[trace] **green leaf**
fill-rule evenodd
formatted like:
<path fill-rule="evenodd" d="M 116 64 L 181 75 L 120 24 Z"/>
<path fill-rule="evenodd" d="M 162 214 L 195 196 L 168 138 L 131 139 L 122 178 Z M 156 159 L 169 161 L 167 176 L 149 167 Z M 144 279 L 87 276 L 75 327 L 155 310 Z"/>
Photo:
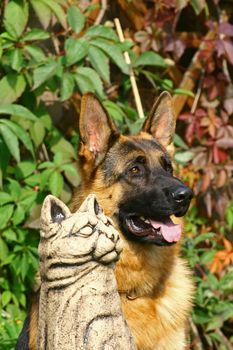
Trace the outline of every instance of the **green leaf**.
<path fill-rule="evenodd" d="M 46 4 L 39 0 L 30 0 L 32 6 L 36 14 L 44 28 L 47 28 L 50 22 L 51 18 L 51 11 L 49 7 Z"/>
<path fill-rule="evenodd" d="M 72 6 L 68 8 L 67 16 L 68 22 L 71 27 L 75 33 L 79 34 L 82 30 L 84 28 L 85 22 L 85 17 L 82 13 L 77 6 Z"/>
<path fill-rule="evenodd" d="M 177 152 L 174 157 L 175 161 L 182 164 L 186 164 L 188 162 L 193 159 L 194 155 L 194 153 L 190 151 L 183 151 L 181 152 Z"/>
<path fill-rule="evenodd" d="M 205 240 L 213 239 L 216 236 L 215 233 L 209 232 L 208 233 L 204 233 L 199 235 L 194 238 L 193 237 L 193 242 L 195 246 L 202 242 L 205 242 Z"/>
<path fill-rule="evenodd" d="M 19 301 L 21 305 L 25 308 L 26 306 L 27 301 L 26 298 L 25 294 L 21 293 L 19 297 Z"/>
<path fill-rule="evenodd" d="M 135 61 L 133 65 L 135 67 L 150 65 L 158 67 L 166 68 L 167 66 L 164 59 L 158 54 L 152 51 L 149 51 L 142 53 Z"/>
<path fill-rule="evenodd" d="M 95 86 L 92 81 L 90 77 L 86 75 L 78 74 L 77 74 L 75 78 L 79 89 L 82 95 L 88 92 L 95 92 Z"/>
<path fill-rule="evenodd" d="M 24 280 L 28 272 L 29 266 L 28 262 L 27 255 L 24 253 L 21 260 L 20 265 L 20 275 L 21 275 L 23 280 Z"/>
<path fill-rule="evenodd" d="M 193 319 L 196 325 L 197 324 L 204 324 L 209 322 L 210 321 L 210 317 L 208 313 L 209 312 L 207 312 L 203 310 L 196 310 L 195 314 L 193 315 Z"/>
<path fill-rule="evenodd" d="M 8 126 L 4 125 L 5 124 L 0 124 L 0 133 L 9 150 L 11 154 L 16 160 L 18 163 L 20 160 L 20 156 L 18 139 Z"/>
<path fill-rule="evenodd" d="M 35 174 L 33 175 L 32 175 L 26 178 L 24 181 L 27 185 L 32 186 L 32 187 L 35 186 L 39 185 L 41 181 L 41 174 Z"/>
<path fill-rule="evenodd" d="M 73 159 L 77 159 L 77 156 L 73 146 L 72 145 L 72 144 L 63 138 L 61 138 L 58 142 L 51 147 L 51 151 L 55 154 L 58 152 L 60 152 L 62 153 L 64 158 L 68 159 L 73 158 Z"/>
<path fill-rule="evenodd" d="M 214 257 L 216 253 L 216 250 L 212 250 L 214 249 L 207 251 L 202 254 L 200 258 L 201 265 L 202 264 L 206 264 L 210 262 Z"/>
<path fill-rule="evenodd" d="M 47 169 L 41 173 L 40 180 L 40 189 L 43 190 L 48 183 L 48 180 L 50 176 L 54 171 L 53 167 L 52 169 L 50 168 L 51 169 Z"/>
<path fill-rule="evenodd" d="M 174 141 L 173 139 L 175 146 L 176 146 L 180 147 L 186 150 L 190 149 L 189 148 L 188 146 L 178 134 L 175 134 L 174 137 Z"/>
<path fill-rule="evenodd" d="M 15 38 L 19 38 L 23 32 L 26 26 L 28 19 L 28 3 L 24 0 L 15 0 L 8 2 L 8 3 L 5 8 L 4 17 L 4 23 L 5 27 L 9 34 L 13 36 Z"/>
<path fill-rule="evenodd" d="M 76 163 L 74 164 L 65 164 L 62 168 L 64 171 L 64 174 L 67 180 L 71 183 L 73 187 L 77 187 L 80 183 L 80 175 L 77 170 L 77 166 Z M 66 192 L 66 188 L 65 189 L 64 187 L 63 192 Z M 73 170 L 71 170 L 71 167 L 73 167 Z M 65 170 L 66 168 L 68 171 Z"/>
<path fill-rule="evenodd" d="M 100 49 L 96 47 L 92 46 L 90 46 L 88 50 L 88 56 L 93 67 L 104 81 L 108 83 L 109 83 L 110 79 L 109 59 L 105 53 Z"/>
<path fill-rule="evenodd" d="M 4 141 L 0 137 L 0 168 L 3 171 L 1 172 L 6 172 L 5 171 L 9 163 L 10 159 L 10 153 Z M 0 174 L 1 175 L 3 173 L 0 173 Z"/>
<path fill-rule="evenodd" d="M 17 181 L 13 179 L 9 179 L 9 183 L 8 187 L 9 191 L 11 194 L 11 195 L 15 202 L 17 202 L 20 197 L 21 191 L 21 186 L 18 181 Z"/>
<path fill-rule="evenodd" d="M 25 216 L 25 211 L 21 205 L 19 204 L 14 211 L 12 219 L 14 227 L 15 226 L 19 224 L 24 220 Z"/>
<path fill-rule="evenodd" d="M 0 119 L 0 123 L 2 123 L 8 126 L 14 133 L 18 138 L 24 145 L 26 149 L 30 151 L 33 156 L 34 156 L 34 150 L 33 145 L 29 136 L 27 132 L 19 125 L 9 120 L 3 119 L 1 121 Z"/>
<path fill-rule="evenodd" d="M 55 152 L 54 158 L 53 160 L 56 167 L 60 167 L 64 162 L 63 154 L 61 152 L 57 152 L 56 154 Z"/>
<path fill-rule="evenodd" d="M 66 59 L 66 65 L 69 66 L 75 63 L 76 62 L 81 60 L 87 55 L 88 51 L 88 43 L 85 39 L 81 38 L 82 39 L 77 39 L 70 37 L 65 41 Z"/>
<path fill-rule="evenodd" d="M 94 92 L 98 94 L 100 98 L 103 98 L 104 94 L 103 89 L 103 85 L 101 80 L 97 73 L 92 69 L 88 67 L 79 67 L 77 70 L 76 77 L 76 81 L 80 90 L 83 94 L 87 92 Z"/>
<path fill-rule="evenodd" d="M 42 163 L 38 166 L 38 168 L 39 170 L 47 168 L 54 168 L 54 166 L 55 166 L 53 162 L 47 161 Z"/>
<path fill-rule="evenodd" d="M 66 15 L 63 9 L 58 2 L 59 1 L 53 0 L 42 0 L 43 3 L 48 6 L 53 13 L 54 13 L 58 20 L 65 29 L 66 29 L 67 25 L 66 20 Z"/>
<path fill-rule="evenodd" d="M 20 97 L 24 91 L 26 87 L 26 83 L 25 79 L 23 75 L 16 74 L 14 73 L 10 73 L 3 77 L 0 81 L 0 105 L 8 104 L 12 103 Z"/>
<path fill-rule="evenodd" d="M 40 47 L 33 45 L 25 45 L 24 48 L 36 62 L 42 62 L 46 60 L 46 57 L 43 51 Z"/>
<path fill-rule="evenodd" d="M 36 147 L 37 147 L 43 142 L 45 135 L 45 128 L 43 124 L 39 119 L 37 122 L 33 123 L 33 124 L 30 129 L 30 131 L 31 137 Z"/>
<path fill-rule="evenodd" d="M 24 59 L 22 54 L 22 50 L 18 48 L 17 48 L 13 50 L 11 54 L 11 67 L 18 72 L 23 68 Z"/>
<path fill-rule="evenodd" d="M 20 196 L 20 204 L 26 211 L 30 209 L 35 203 L 35 201 L 37 197 L 37 192 L 36 192 L 32 190 L 23 190 Z"/>
<path fill-rule="evenodd" d="M 42 40 L 44 40 L 50 38 L 50 34 L 49 33 L 42 30 L 38 28 L 33 28 L 33 29 L 25 34 L 23 38 L 24 41 Z"/>
<path fill-rule="evenodd" d="M 97 25 L 89 27 L 84 36 L 92 39 L 95 38 L 102 38 L 110 40 L 114 42 L 118 42 L 119 41 L 118 37 L 112 28 L 107 27 L 102 25 Z"/>
<path fill-rule="evenodd" d="M 58 172 L 53 172 L 50 177 L 49 180 L 49 188 L 53 195 L 55 196 L 59 196 L 61 193 L 63 188 L 64 182 L 63 176 Z"/>
<path fill-rule="evenodd" d="M 3 52 L 3 48 L 0 40 L 0 60 L 2 57 Z"/>
<path fill-rule="evenodd" d="M 35 170 L 36 168 L 36 164 L 34 162 L 30 161 L 24 161 L 19 163 L 18 163 L 15 169 L 15 174 L 17 179 L 20 179 L 25 178 L 32 174 Z"/>
<path fill-rule="evenodd" d="M 12 197 L 7 193 L 5 192 L 0 192 L 0 204 L 1 206 L 5 204 L 13 201 Z"/>
<path fill-rule="evenodd" d="M 33 80 L 34 82 L 33 89 L 35 89 L 55 75 L 58 70 L 59 66 L 57 62 L 55 61 L 50 61 L 50 62 L 40 67 L 35 69 L 33 72 Z"/>
<path fill-rule="evenodd" d="M 191 6 L 192 6 L 194 10 L 196 15 L 199 15 L 206 5 L 206 1 L 204 0 L 191 0 Z"/>
<path fill-rule="evenodd" d="M 103 102 L 103 103 L 108 112 L 112 117 L 114 119 L 120 122 L 123 122 L 124 120 L 125 114 L 119 106 L 115 103 L 109 100 L 107 100 Z"/>
<path fill-rule="evenodd" d="M 38 119 L 33 113 L 23 106 L 16 104 L 8 104 L 0 106 L 0 114 L 5 114 L 14 115 L 33 121 L 38 121 Z"/>
<path fill-rule="evenodd" d="M 15 232 L 16 231 L 14 231 L 11 229 L 8 229 L 4 230 L 4 231 L 2 235 L 4 237 L 9 241 L 13 241 L 17 242 L 17 236 Z"/>
<path fill-rule="evenodd" d="M 15 206 L 11 204 L 7 204 L 7 205 L 0 207 L 0 218 L 1 216 L 0 225 L 0 229 L 4 229 L 7 224 L 13 213 L 14 207 Z M 0 259 L 5 254 L 1 253 L 1 250 L 4 249 L 4 242 L 1 242 L 1 237 L 0 239 Z"/>
<path fill-rule="evenodd" d="M 179 94 L 186 95 L 191 97 L 195 97 L 194 93 L 191 91 L 186 89 L 176 88 L 178 89 L 174 89 L 174 94 Z"/>
<path fill-rule="evenodd" d="M 118 66 L 123 73 L 128 74 L 129 74 L 129 68 L 125 61 L 122 53 L 119 47 L 115 44 L 111 44 L 105 41 L 98 39 L 100 40 L 93 40 L 91 41 L 91 45 L 95 46 L 103 50 L 108 57 Z"/>
<path fill-rule="evenodd" d="M 73 92 L 75 86 L 75 82 L 73 74 L 68 72 L 65 72 L 62 77 L 61 82 L 61 101 L 64 101 L 70 98 Z"/>
<path fill-rule="evenodd" d="M 3 292 L 1 296 L 1 298 L 2 306 L 5 307 L 8 303 L 9 305 L 9 303 L 11 299 L 11 292 L 8 290 L 7 290 Z"/>
<path fill-rule="evenodd" d="M 67 173 L 68 173 L 73 176 L 78 176 L 77 168 L 76 168 L 74 164 L 65 164 L 61 166 L 61 169 Z"/>
<path fill-rule="evenodd" d="M 227 224 L 230 229 L 232 229 L 233 227 L 233 202 L 229 204 L 226 210 L 225 215 Z"/>

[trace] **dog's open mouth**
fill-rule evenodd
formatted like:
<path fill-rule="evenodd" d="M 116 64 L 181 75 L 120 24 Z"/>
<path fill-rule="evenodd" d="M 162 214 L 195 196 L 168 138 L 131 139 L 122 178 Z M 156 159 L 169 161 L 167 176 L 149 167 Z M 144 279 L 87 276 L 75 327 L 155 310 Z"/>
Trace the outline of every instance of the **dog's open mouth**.
<path fill-rule="evenodd" d="M 147 242 L 152 242 L 159 245 L 168 245 L 173 244 L 179 241 L 181 237 L 181 225 L 174 224 L 170 218 L 167 218 L 162 221 L 157 221 L 150 218 L 146 218 L 142 216 L 131 215 L 125 218 L 125 225 L 129 234 L 140 240 Z"/>

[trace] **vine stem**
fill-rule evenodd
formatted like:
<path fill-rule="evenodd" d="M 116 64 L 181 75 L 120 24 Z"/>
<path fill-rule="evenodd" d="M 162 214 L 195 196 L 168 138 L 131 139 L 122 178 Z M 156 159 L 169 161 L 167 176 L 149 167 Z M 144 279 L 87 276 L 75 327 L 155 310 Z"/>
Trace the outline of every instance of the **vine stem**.
<path fill-rule="evenodd" d="M 131 66 L 131 61 L 128 52 L 124 52 L 124 55 L 125 61 L 129 67 L 130 71 L 130 79 L 134 97 L 136 106 L 139 116 L 139 118 L 143 119 L 144 118 L 144 114 L 138 88 L 137 85 L 135 76 L 133 70 Z M 122 43 L 125 41 L 124 36 L 119 18 L 115 18 L 114 21 L 114 22 L 119 39 Z"/>

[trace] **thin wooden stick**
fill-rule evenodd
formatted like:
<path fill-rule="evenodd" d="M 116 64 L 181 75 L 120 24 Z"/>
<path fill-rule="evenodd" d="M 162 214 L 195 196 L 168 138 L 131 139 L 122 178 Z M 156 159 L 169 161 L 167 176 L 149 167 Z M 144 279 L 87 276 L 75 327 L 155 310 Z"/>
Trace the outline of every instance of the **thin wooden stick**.
<path fill-rule="evenodd" d="M 144 118 L 144 114 L 140 97 L 137 85 L 135 76 L 132 68 L 130 67 L 131 63 L 131 61 L 128 52 L 124 52 L 125 62 L 129 65 L 130 73 L 130 79 L 134 96 L 136 106 L 139 116 L 139 118 Z M 115 18 L 114 21 L 116 29 L 120 42 L 122 42 L 123 43 L 125 41 L 124 36 L 120 22 L 118 18 Z"/>
<path fill-rule="evenodd" d="M 95 25 L 96 25 L 100 24 L 104 16 L 107 9 L 107 0 L 101 0 L 101 8 L 99 13 L 95 21 Z"/>

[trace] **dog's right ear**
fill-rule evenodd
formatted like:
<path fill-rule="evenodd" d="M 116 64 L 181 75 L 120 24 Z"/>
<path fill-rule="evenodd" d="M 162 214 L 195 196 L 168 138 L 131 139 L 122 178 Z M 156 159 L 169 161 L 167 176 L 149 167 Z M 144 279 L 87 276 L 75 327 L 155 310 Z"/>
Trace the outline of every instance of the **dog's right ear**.
<path fill-rule="evenodd" d="M 80 155 L 84 157 L 87 161 L 91 161 L 97 166 L 103 159 L 112 142 L 117 136 L 119 134 L 115 125 L 109 116 L 107 112 L 99 100 L 91 93 L 87 93 L 82 97 L 81 106 L 81 110 L 79 124 L 79 129 L 80 133 L 81 143 Z"/>

